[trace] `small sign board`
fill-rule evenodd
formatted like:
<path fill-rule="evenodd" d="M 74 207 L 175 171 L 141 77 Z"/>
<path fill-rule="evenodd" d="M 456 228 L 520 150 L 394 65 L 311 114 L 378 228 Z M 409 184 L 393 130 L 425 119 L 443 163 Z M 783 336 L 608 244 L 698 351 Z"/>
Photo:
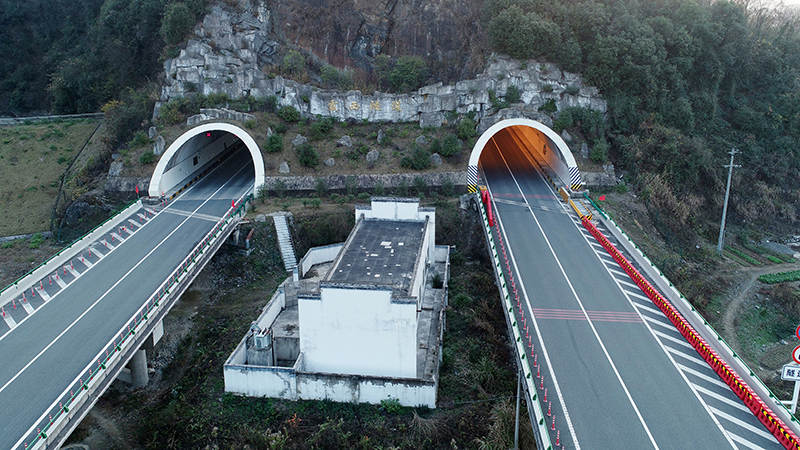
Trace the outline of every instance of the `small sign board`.
<path fill-rule="evenodd" d="M 800 364 L 800 345 L 794 348 L 792 356 L 794 361 L 798 364 Z"/>
<path fill-rule="evenodd" d="M 797 336 L 799 340 L 800 338 L 800 326 L 798 326 L 796 330 L 796 336 Z"/>
<path fill-rule="evenodd" d="M 793 381 L 800 381 L 800 366 L 792 364 L 787 364 L 783 366 L 781 377 L 782 380 Z"/>

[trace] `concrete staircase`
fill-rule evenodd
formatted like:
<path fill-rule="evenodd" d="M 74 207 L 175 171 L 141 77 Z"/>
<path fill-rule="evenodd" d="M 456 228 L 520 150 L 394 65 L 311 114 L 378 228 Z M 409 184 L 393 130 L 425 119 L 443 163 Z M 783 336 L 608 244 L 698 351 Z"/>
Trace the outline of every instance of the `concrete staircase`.
<path fill-rule="evenodd" d="M 279 245 L 284 263 L 285 268 L 288 272 L 292 270 L 298 265 L 286 219 L 285 215 L 274 215 L 273 218 L 276 230 Z"/>

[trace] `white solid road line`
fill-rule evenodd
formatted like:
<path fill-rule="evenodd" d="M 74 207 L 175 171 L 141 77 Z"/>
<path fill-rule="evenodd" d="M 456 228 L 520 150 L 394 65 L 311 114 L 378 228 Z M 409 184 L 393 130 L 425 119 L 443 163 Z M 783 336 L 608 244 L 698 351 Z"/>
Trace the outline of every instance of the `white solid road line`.
<path fill-rule="evenodd" d="M 36 361 L 53 345 L 109 294 L 120 283 L 125 279 L 154 252 L 186 223 L 192 217 L 187 217 L 146 255 L 139 260 L 129 271 L 118 280 L 88 308 L 32 359 L 5 384 L 0 389 L 0 394 L 16 379 Z M 32 431 L 48 414 L 56 404 L 76 382 L 83 372 L 82 370 L 80 375 L 67 386 L 65 390 L 28 430 L 23 435 L 19 440 L 12 448 L 17 448 Z M 208 202 L 247 166 L 244 166 L 236 172 L 221 186 L 202 203 L 197 207 L 196 212 Z M 94 360 L 89 364 L 94 366 Z M 0 340 L 5 336 L 3 335 Z"/>

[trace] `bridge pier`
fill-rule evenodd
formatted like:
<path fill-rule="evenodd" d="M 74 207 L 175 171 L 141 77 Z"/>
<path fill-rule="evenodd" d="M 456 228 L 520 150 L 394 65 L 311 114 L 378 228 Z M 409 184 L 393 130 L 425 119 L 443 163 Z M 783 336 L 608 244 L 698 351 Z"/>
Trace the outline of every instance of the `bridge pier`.
<path fill-rule="evenodd" d="M 128 367 L 122 369 L 117 378 L 121 381 L 131 384 L 132 388 L 136 389 L 147 385 L 149 381 L 149 374 L 147 366 L 147 358 L 146 351 L 154 349 L 155 345 L 159 342 L 164 333 L 163 328 L 163 321 L 159 320 L 152 332 L 142 344 L 140 348 L 134 353 L 129 362 Z"/>
<path fill-rule="evenodd" d="M 146 350 L 143 348 L 136 351 L 130 361 L 130 370 L 131 384 L 134 389 L 146 386 L 149 380 L 149 376 L 147 367 Z"/>

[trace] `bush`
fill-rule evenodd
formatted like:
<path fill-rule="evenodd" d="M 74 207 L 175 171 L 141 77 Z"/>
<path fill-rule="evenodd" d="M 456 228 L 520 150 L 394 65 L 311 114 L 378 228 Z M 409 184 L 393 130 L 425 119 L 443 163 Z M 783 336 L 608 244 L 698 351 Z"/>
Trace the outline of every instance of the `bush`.
<path fill-rule="evenodd" d="M 434 138 L 431 142 L 429 146 L 429 150 L 431 154 L 436 153 L 442 154 L 442 144 L 440 140 L 438 138 Z"/>
<path fill-rule="evenodd" d="M 325 137 L 333 130 L 334 119 L 329 117 L 327 118 L 321 118 L 314 122 L 311 127 L 311 135 L 312 139 L 317 140 L 323 139 Z"/>
<path fill-rule="evenodd" d="M 264 106 L 265 111 L 269 112 L 274 113 L 278 110 L 278 100 L 276 96 L 275 95 L 271 95 L 267 97 L 265 101 Z"/>
<path fill-rule="evenodd" d="M 383 196 L 385 193 L 385 189 L 382 181 L 378 180 L 375 184 L 373 188 L 373 193 L 377 196 Z"/>
<path fill-rule="evenodd" d="M 388 77 L 389 84 L 392 90 L 396 92 L 406 92 L 418 89 L 427 77 L 427 69 L 424 60 L 417 56 L 404 56 L 399 58 L 394 68 L 389 72 Z"/>
<path fill-rule="evenodd" d="M 399 184 L 397 190 L 399 196 L 403 197 L 407 197 L 409 194 L 409 187 L 408 183 L 404 178 Z"/>
<path fill-rule="evenodd" d="M 318 196 L 321 197 L 327 195 L 328 189 L 327 185 L 324 178 L 317 178 L 315 181 L 315 190 Z"/>
<path fill-rule="evenodd" d="M 601 141 L 595 143 L 590 153 L 590 158 L 593 162 L 597 163 L 601 163 L 605 162 L 608 158 L 608 151 L 609 145 L 606 141 Z"/>
<path fill-rule="evenodd" d="M 244 126 L 249 129 L 255 129 L 258 123 L 257 120 L 253 119 L 249 119 L 244 122 Z"/>
<path fill-rule="evenodd" d="M 423 198 L 425 195 L 428 186 L 424 178 L 420 176 L 416 176 L 413 181 L 413 185 L 418 197 Z"/>
<path fill-rule="evenodd" d="M 300 112 L 291 105 L 288 105 L 281 107 L 277 114 L 280 117 L 286 122 L 295 123 L 299 121 L 301 117 Z"/>
<path fill-rule="evenodd" d="M 455 193 L 455 186 L 453 182 L 450 178 L 447 178 L 442 185 L 441 190 L 442 195 L 449 197 L 453 196 Z"/>
<path fill-rule="evenodd" d="M 476 125 L 475 121 L 467 117 L 461 119 L 457 126 L 458 138 L 463 140 L 467 140 L 473 137 L 477 136 Z"/>
<path fill-rule="evenodd" d="M 462 152 L 461 145 L 457 137 L 452 134 L 450 134 L 445 137 L 440 151 L 440 155 L 447 157 L 456 155 Z"/>
<path fill-rule="evenodd" d="M 510 104 L 519 103 L 521 100 L 521 92 L 518 87 L 514 85 L 510 85 L 507 89 L 505 97 L 506 102 Z"/>
<path fill-rule="evenodd" d="M 296 151 L 297 153 L 300 164 L 306 167 L 313 168 L 319 165 L 319 156 L 316 150 L 309 144 L 305 143 L 297 147 Z"/>
<path fill-rule="evenodd" d="M 415 147 L 412 151 L 411 156 L 406 156 L 402 158 L 401 163 L 401 167 L 412 168 L 418 170 L 422 170 L 428 168 L 430 165 L 430 153 L 426 150 L 420 147 Z"/>
<path fill-rule="evenodd" d="M 142 153 L 139 158 L 139 162 L 142 164 L 150 164 L 154 162 L 155 160 L 155 156 L 153 152 L 151 151 L 145 151 L 147 152 Z"/>
<path fill-rule="evenodd" d="M 354 176 L 351 175 L 346 177 L 345 182 L 345 189 L 347 193 L 347 194 L 352 196 L 356 195 L 357 187 L 357 185 L 356 180 Z"/>
<path fill-rule="evenodd" d="M 30 239 L 29 244 L 29 248 L 31 249 L 35 249 L 39 248 L 40 245 L 44 243 L 44 239 L 41 233 L 34 233 Z"/>
<path fill-rule="evenodd" d="M 275 126 L 275 133 L 282 134 L 284 134 L 287 130 L 288 132 L 288 126 L 284 123 L 280 123 Z"/>
<path fill-rule="evenodd" d="M 283 57 L 283 68 L 285 72 L 289 75 L 294 76 L 299 76 L 305 72 L 305 59 L 302 54 L 295 50 L 291 50 Z"/>
<path fill-rule="evenodd" d="M 265 150 L 269 153 L 275 153 L 283 151 L 283 139 L 281 135 L 276 133 L 274 133 L 268 137 L 266 146 Z"/>
<path fill-rule="evenodd" d="M 553 113 L 557 111 L 557 106 L 554 99 L 549 99 L 540 107 L 538 109 L 539 112 Z"/>

